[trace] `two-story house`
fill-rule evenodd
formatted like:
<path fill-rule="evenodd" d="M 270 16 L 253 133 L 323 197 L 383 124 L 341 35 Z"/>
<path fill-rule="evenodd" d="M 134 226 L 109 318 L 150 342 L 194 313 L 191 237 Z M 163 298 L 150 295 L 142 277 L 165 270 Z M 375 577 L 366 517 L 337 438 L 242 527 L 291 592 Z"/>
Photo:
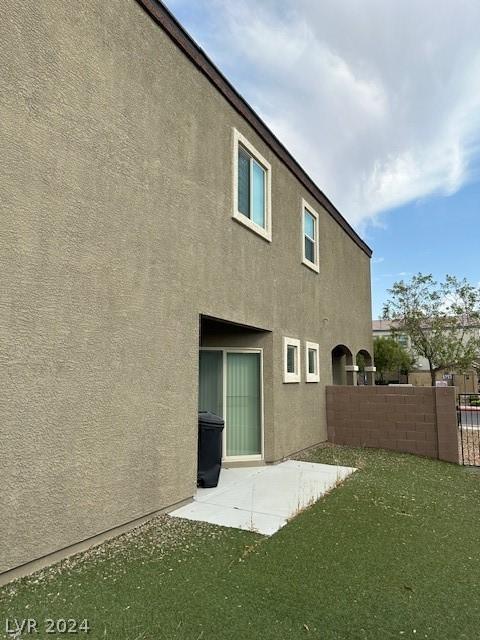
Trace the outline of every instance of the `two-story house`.
<path fill-rule="evenodd" d="M 370 249 L 298 163 L 160 2 L 153 0 L 93 0 L 74 4 L 53 0 L 31 4 L 5 0 L 0 24 L 1 206 L 0 422 L 2 433 L 0 476 L 0 572 L 9 577 L 14 569 L 55 552 L 67 553 L 147 517 L 190 499 L 196 491 L 198 409 L 210 409 L 225 417 L 224 464 L 269 463 L 326 440 L 325 384 L 355 382 L 357 352 L 371 359 Z"/>
<path fill-rule="evenodd" d="M 397 371 L 388 372 L 384 377 L 386 382 L 399 383 L 409 383 L 415 386 L 432 386 L 431 376 L 428 362 L 426 358 L 417 354 L 413 348 L 409 336 L 397 331 L 392 331 L 392 321 L 379 319 L 372 321 L 372 329 L 373 339 L 384 337 L 392 337 L 402 345 L 406 350 L 412 354 L 415 360 L 415 364 L 412 371 L 407 376 Z M 442 370 L 436 373 L 437 380 L 442 380 L 449 386 L 455 386 L 459 393 L 476 393 L 480 390 L 479 385 L 478 374 L 475 368 L 472 368 L 465 372 L 460 372 L 453 370 Z M 479 326 L 472 326 L 470 330 L 478 335 Z"/>

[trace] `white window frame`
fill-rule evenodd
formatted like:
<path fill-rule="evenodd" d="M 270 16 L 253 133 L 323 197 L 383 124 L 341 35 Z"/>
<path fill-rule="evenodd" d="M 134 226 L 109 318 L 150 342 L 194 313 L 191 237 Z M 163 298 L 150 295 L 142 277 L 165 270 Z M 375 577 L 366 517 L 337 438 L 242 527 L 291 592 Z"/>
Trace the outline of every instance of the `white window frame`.
<path fill-rule="evenodd" d="M 300 340 L 295 338 L 283 337 L 283 383 L 298 383 L 301 381 L 300 362 Z M 293 373 L 287 371 L 287 356 L 288 346 L 292 346 L 296 347 L 296 371 Z"/>
<path fill-rule="evenodd" d="M 309 383 L 317 383 L 320 381 L 319 368 L 320 363 L 319 352 L 319 345 L 320 344 L 306 341 L 305 344 L 305 360 L 306 382 Z M 309 350 L 314 350 L 316 354 L 315 357 L 316 373 L 309 373 Z"/>
<path fill-rule="evenodd" d="M 319 273 L 319 214 L 302 198 L 301 219 L 302 234 L 301 238 L 302 246 L 302 263 L 317 273 Z M 314 262 L 312 262 L 306 258 L 305 251 L 305 209 L 315 220 L 315 238 L 313 239 L 314 245 Z"/>
<path fill-rule="evenodd" d="M 232 217 L 237 221 L 256 233 L 269 242 L 273 241 L 272 240 L 271 201 L 271 166 L 268 162 L 253 146 L 237 129 L 233 128 L 233 212 Z M 265 171 L 265 227 L 258 225 L 238 210 L 238 152 L 240 144 Z M 252 175 L 250 183 L 252 186 Z"/>
<path fill-rule="evenodd" d="M 264 460 L 265 454 L 265 443 L 264 424 L 265 420 L 264 413 L 264 379 L 263 348 L 257 348 L 213 347 L 200 347 L 200 351 L 218 351 L 222 353 L 222 370 L 223 376 L 222 385 L 223 397 L 222 395 L 223 414 L 225 421 L 225 433 L 222 439 L 222 463 L 235 462 Z M 227 406 L 227 353 L 256 353 L 260 354 L 260 400 L 261 422 L 261 453 L 257 454 L 240 456 L 227 456 L 228 420 L 226 408 Z"/>

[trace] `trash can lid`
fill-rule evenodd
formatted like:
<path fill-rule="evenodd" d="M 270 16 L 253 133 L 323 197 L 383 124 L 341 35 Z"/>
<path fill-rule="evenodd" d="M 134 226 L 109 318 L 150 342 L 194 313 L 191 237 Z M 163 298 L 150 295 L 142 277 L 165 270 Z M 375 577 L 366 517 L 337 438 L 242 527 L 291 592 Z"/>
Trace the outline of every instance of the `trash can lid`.
<path fill-rule="evenodd" d="M 198 417 L 199 423 L 205 424 L 218 425 L 224 425 L 224 419 L 221 417 L 211 412 L 207 411 L 199 411 Z"/>

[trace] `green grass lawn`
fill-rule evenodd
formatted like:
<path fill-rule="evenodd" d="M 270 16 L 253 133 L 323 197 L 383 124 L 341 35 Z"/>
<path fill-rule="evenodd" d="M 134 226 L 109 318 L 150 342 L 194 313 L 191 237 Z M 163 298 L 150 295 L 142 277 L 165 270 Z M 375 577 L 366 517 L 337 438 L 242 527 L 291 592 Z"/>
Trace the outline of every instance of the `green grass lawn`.
<path fill-rule="evenodd" d="M 201 640 L 317 638 L 351 640 L 358 639 L 419 638 L 454 640 L 480 638 L 480 475 L 465 468 L 411 456 L 378 451 L 331 447 L 309 453 L 308 460 L 356 466 L 360 470 L 329 495 L 301 514 L 273 537 L 162 517 L 134 532 L 0 589 L 0 624 L 8 618 L 87 618 L 92 628 L 87 637 L 120 640 L 168 639 Z M 86 637 L 82 634 L 46 635 L 42 633 L 30 637 Z"/>

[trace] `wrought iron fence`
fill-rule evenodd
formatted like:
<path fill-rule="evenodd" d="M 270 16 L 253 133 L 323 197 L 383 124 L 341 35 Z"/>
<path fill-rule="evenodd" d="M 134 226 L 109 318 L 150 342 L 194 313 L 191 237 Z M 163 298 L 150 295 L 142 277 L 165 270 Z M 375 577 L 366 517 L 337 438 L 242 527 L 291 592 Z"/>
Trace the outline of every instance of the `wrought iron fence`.
<path fill-rule="evenodd" d="M 459 446 L 461 450 L 461 460 L 464 465 L 473 466 L 480 466 L 480 394 L 458 394 L 457 399 L 457 413 L 459 432 Z"/>

